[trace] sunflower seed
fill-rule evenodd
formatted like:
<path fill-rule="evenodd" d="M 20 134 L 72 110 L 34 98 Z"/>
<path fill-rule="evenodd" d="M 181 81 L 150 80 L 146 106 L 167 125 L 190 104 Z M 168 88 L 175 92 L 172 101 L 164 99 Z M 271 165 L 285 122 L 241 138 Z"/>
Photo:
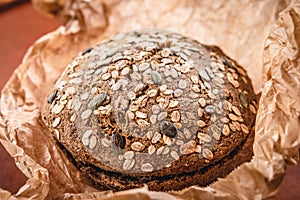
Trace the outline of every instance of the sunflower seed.
<path fill-rule="evenodd" d="M 160 61 L 162 61 L 163 65 L 167 65 L 172 63 L 172 60 L 167 58 L 164 58 Z"/>
<path fill-rule="evenodd" d="M 161 75 L 156 71 L 153 71 L 150 73 L 151 79 L 152 80 L 154 84 L 159 85 L 161 83 L 162 79 Z"/>
<path fill-rule="evenodd" d="M 228 66 L 228 67 L 232 68 L 232 66 L 230 62 L 224 57 L 222 55 L 221 59 L 224 65 Z"/>
<path fill-rule="evenodd" d="M 206 70 L 204 69 L 200 69 L 198 72 L 200 77 L 206 81 L 210 81 L 211 79 Z"/>
<path fill-rule="evenodd" d="M 92 110 L 89 109 L 84 111 L 81 113 L 81 119 L 84 119 L 82 120 L 89 118 L 92 113 Z"/>
<path fill-rule="evenodd" d="M 125 170 L 129 170 L 133 168 L 135 164 L 135 160 L 133 159 L 129 159 L 131 160 L 125 160 L 125 162 L 123 164 L 123 169 Z"/>
<path fill-rule="evenodd" d="M 108 68 L 109 67 L 106 66 L 102 67 L 102 69 L 101 73 L 103 74 L 108 72 Z"/>
<path fill-rule="evenodd" d="M 52 109 L 52 111 L 54 114 L 58 114 L 62 111 L 65 106 L 65 105 L 60 104 L 55 107 L 52 107 L 56 109 Z"/>
<path fill-rule="evenodd" d="M 86 131 L 85 131 L 82 137 L 83 138 L 89 138 L 93 132 L 93 130 L 88 130 Z"/>
<path fill-rule="evenodd" d="M 243 107 L 247 108 L 248 106 L 248 101 L 246 96 L 244 92 L 242 92 L 244 91 L 240 92 L 239 97 L 240 101 L 243 106 Z"/>
<path fill-rule="evenodd" d="M 213 158 L 213 153 L 211 152 L 212 151 L 206 148 L 205 147 L 202 151 L 203 157 L 209 160 L 212 160 Z"/>
<path fill-rule="evenodd" d="M 81 100 L 83 100 L 83 101 L 88 99 L 89 95 L 89 93 L 85 93 L 81 96 Z"/>
<path fill-rule="evenodd" d="M 100 106 L 103 105 L 103 104 L 107 97 L 107 94 L 103 93 L 98 95 L 96 95 L 93 99 L 92 98 L 88 104 L 88 108 L 93 109 L 95 109 Z"/>
<path fill-rule="evenodd" d="M 168 95 L 173 94 L 174 91 L 170 89 L 167 89 L 167 90 L 163 92 L 163 94 Z"/>
<path fill-rule="evenodd" d="M 154 168 L 150 163 L 146 163 L 141 165 L 141 170 L 144 172 L 151 172 L 155 169 Z"/>
<path fill-rule="evenodd" d="M 235 81 L 231 73 L 229 71 L 226 75 L 229 82 L 232 84 L 233 81 Z"/>
<path fill-rule="evenodd" d="M 47 100 L 48 104 L 52 104 L 52 103 L 54 100 L 58 92 L 58 90 L 54 90 L 51 94 L 48 95 Z"/>
<path fill-rule="evenodd" d="M 128 160 L 133 159 L 134 155 L 134 151 L 128 151 L 123 154 L 125 155 L 123 155 L 126 160 Z"/>
<path fill-rule="evenodd" d="M 240 86 L 239 82 L 234 80 L 234 81 L 231 82 L 231 84 L 232 84 L 234 88 L 238 88 Z"/>
<path fill-rule="evenodd" d="M 135 72 L 131 74 L 130 73 L 130 77 L 132 81 L 136 81 L 137 82 L 141 81 L 142 77 L 141 74 L 137 73 L 139 72 Z"/>
<path fill-rule="evenodd" d="M 68 100 L 66 99 L 64 100 L 60 100 L 60 102 L 62 105 L 66 105 L 68 102 Z"/>

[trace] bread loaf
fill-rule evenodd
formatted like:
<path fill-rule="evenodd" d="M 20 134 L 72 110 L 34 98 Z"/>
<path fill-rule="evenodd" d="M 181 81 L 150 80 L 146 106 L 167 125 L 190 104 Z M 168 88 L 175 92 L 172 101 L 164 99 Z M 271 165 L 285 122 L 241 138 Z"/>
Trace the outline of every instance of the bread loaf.
<path fill-rule="evenodd" d="M 45 124 L 52 130 L 54 138 L 68 154 L 80 171 L 91 180 L 93 186 L 102 190 L 110 189 L 115 191 L 146 186 L 151 190 L 163 191 L 179 190 L 192 185 L 206 186 L 220 177 L 224 177 L 240 164 L 251 160 L 257 102 L 251 82 L 244 69 L 226 55 L 217 47 L 204 45 L 192 39 L 171 31 L 158 29 L 144 29 L 119 34 L 88 49 L 81 53 L 68 65 L 50 93 L 42 113 Z"/>

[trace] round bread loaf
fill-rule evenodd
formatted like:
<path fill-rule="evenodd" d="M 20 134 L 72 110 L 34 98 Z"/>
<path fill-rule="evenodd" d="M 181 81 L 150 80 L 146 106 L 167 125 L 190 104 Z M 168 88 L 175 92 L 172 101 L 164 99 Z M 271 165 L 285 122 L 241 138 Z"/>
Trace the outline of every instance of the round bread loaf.
<path fill-rule="evenodd" d="M 53 133 L 54 137 L 63 149 L 67 151 L 70 158 L 82 173 L 88 177 L 94 187 L 103 190 L 110 189 L 115 191 L 146 186 L 151 190 L 164 191 L 179 190 L 192 185 L 206 186 L 220 177 L 224 177 L 240 164 L 251 160 L 257 102 L 251 82 L 244 69 L 228 57 L 217 47 L 203 45 L 192 39 L 170 31 L 158 29 L 146 29 L 119 34 L 80 53 L 76 59 L 69 65 L 56 83 L 45 104 L 42 115 L 45 123 Z"/>

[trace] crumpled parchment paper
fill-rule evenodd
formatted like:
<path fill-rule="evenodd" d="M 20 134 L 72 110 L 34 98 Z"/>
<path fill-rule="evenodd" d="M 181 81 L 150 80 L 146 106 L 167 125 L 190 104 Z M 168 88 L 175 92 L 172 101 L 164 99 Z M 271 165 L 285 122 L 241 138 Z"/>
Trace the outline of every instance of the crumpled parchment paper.
<path fill-rule="evenodd" d="M 295 164 L 299 161 L 300 97 L 300 2 L 295 0 L 267 0 L 263 1 L 255 0 L 238 1 L 232 0 L 209 1 L 177 0 L 162 1 L 112 0 L 93 0 L 89 1 L 63 0 L 33 0 L 33 4 L 42 12 L 48 15 L 62 15 L 65 23 L 55 31 L 44 36 L 34 43 L 27 53 L 18 69 L 14 73 L 2 91 L 0 105 L 0 141 L 15 160 L 18 167 L 29 179 L 16 195 L 0 189 L 0 199 L 7 199 L 128 199 L 231 199 L 270 199 L 274 196 L 283 177 L 288 164 Z M 65 154 L 50 140 L 49 133 L 41 119 L 40 112 L 42 103 L 62 71 L 77 53 L 93 44 L 121 31 L 126 31 L 142 27 L 156 27 L 167 28 L 196 39 L 202 43 L 216 45 L 222 48 L 224 52 L 244 67 L 252 80 L 256 92 L 261 94 L 256 122 L 256 131 L 253 160 L 241 166 L 225 178 L 219 180 L 208 187 L 202 188 L 194 186 L 178 192 L 165 193 L 148 191 L 147 187 L 114 193 L 110 191 L 98 191 L 86 185 L 78 171 L 68 160 Z"/>

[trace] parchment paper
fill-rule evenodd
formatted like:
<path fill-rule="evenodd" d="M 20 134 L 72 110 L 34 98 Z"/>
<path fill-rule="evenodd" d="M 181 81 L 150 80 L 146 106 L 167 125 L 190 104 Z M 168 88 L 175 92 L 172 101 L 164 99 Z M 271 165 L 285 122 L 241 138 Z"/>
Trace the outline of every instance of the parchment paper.
<path fill-rule="evenodd" d="M 300 5 L 298 1 L 267 0 L 263 1 L 249 0 L 242 1 L 228 0 L 211 1 L 175 0 L 164 1 L 116 0 L 81 1 L 69 0 L 33 0 L 34 5 L 42 12 L 48 15 L 62 15 L 65 23 L 55 31 L 44 36 L 34 43 L 27 53 L 18 69 L 14 73 L 2 91 L 0 105 L 0 141 L 15 160 L 18 167 L 29 179 L 16 195 L 0 189 L 0 199 L 7 199 L 160 199 L 231 199 L 270 199 L 274 196 L 283 177 L 288 164 L 295 164 L 299 161 L 300 127 L 300 66 L 299 62 L 300 24 Z M 261 94 L 256 122 L 256 131 L 253 160 L 241 166 L 224 179 L 220 179 L 209 187 L 203 188 L 194 186 L 178 192 L 165 193 L 148 191 L 147 187 L 115 193 L 108 191 L 98 191 L 86 185 L 85 181 L 60 149 L 50 140 L 49 133 L 41 119 L 40 112 L 42 104 L 57 78 L 65 67 L 78 53 L 91 45 L 120 31 L 125 31 L 141 27 L 158 27 L 171 29 L 194 38 L 203 43 L 220 46 L 225 53 L 234 59 L 246 69 L 254 85 L 255 91 Z"/>

